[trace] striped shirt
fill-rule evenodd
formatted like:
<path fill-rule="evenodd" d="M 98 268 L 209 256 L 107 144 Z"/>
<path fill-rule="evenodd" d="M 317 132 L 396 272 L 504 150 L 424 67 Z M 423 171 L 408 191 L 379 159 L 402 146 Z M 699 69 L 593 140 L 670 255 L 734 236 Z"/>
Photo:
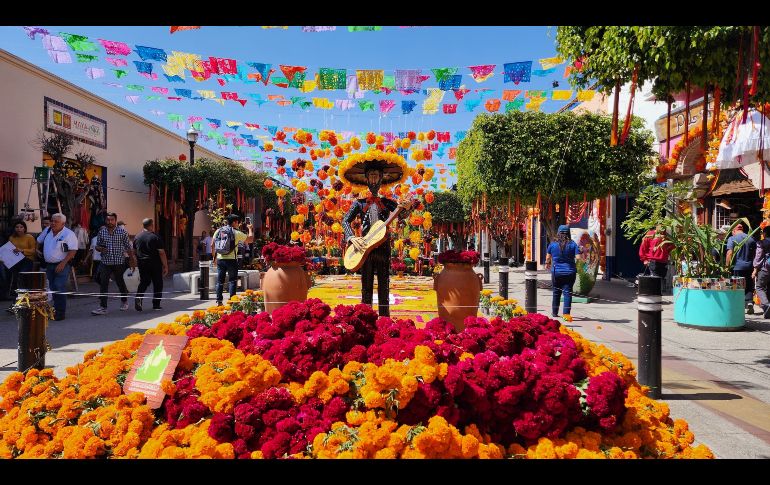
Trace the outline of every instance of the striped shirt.
<path fill-rule="evenodd" d="M 101 252 L 101 260 L 104 265 L 115 265 L 124 264 L 125 260 L 124 252 L 132 250 L 127 233 L 123 228 L 116 227 L 111 234 L 107 227 L 103 226 L 99 231 L 97 235 L 97 246 L 106 247 L 106 251 Z"/>

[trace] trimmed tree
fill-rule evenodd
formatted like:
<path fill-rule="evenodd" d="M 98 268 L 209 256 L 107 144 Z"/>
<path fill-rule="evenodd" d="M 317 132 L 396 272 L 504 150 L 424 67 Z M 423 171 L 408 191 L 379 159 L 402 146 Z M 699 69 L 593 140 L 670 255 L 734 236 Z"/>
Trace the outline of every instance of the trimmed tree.
<path fill-rule="evenodd" d="M 550 237 L 555 235 L 557 226 L 565 220 L 566 212 L 564 208 L 568 201 L 589 200 L 605 196 L 609 193 L 635 192 L 648 181 L 655 159 L 655 153 L 652 149 L 653 134 L 645 128 L 641 119 L 634 119 L 626 143 L 612 148 L 608 143 L 611 127 L 611 118 L 603 115 L 566 113 L 558 114 L 513 111 L 505 114 L 481 115 L 476 118 L 466 137 L 458 146 L 458 192 L 464 204 L 478 206 L 477 201 L 485 197 L 485 212 L 495 212 L 489 208 L 510 206 L 511 198 L 533 206 L 540 200 L 544 209 L 541 214 Z M 509 245 L 512 231 L 506 231 L 496 239 L 499 244 Z M 488 227 L 492 229 L 499 224 L 491 222 L 500 216 L 490 217 Z M 557 203 L 561 207 L 558 212 L 552 209 Z"/>

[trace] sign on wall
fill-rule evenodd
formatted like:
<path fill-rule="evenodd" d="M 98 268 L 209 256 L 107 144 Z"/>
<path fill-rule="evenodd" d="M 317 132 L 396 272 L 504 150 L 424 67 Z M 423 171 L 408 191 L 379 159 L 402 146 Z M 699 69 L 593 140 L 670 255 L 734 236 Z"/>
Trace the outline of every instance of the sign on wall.
<path fill-rule="evenodd" d="M 51 132 L 57 132 L 69 134 L 75 137 L 78 141 L 105 149 L 107 148 L 107 125 L 106 121 L 47 97 L 44 97 L 44 116 L 45 130 Z"/>
<path fill-rule="evenodd" d="M 672 139 L 677 136 L 683 135 L 685 125 L 686 109 L 684 106 L 671 111 L 670 128 L 670 135 Z M 691 103 L 689 112 L 690 118 L 688 125 L 689 129 L 701 125 L 703 113 L 703 97 Z M 667 130 L 666 125 L 667 115 L 663 115 L 655 122 L 655 126 L 658 142 L 666 141 Z M 707 122 L 711 122 L 714 114 L 713 107 L 713 100 L 710 96 L 710 102 L 708 108 L 708 115 Z"/>

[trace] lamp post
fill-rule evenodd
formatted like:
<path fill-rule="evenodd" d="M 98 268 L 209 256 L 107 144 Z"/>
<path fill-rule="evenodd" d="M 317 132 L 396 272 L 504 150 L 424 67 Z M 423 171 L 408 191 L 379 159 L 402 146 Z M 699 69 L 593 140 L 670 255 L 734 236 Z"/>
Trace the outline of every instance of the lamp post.
<path fill-rule="evenodd" d="M 193 247 L 192 243 L 195 212 L 193 194 L 188 186 L 186 196 L 186 200 L 187 204 L 186 211 L 188 218 L 185 234 L 184 271 L 189 272 L 193 270 Z M 187 138 L 190 148 L 190 166 L 194 166 L 194 149 L 198 136 L 198 132 L 191 127 L 187 133 Z"/>

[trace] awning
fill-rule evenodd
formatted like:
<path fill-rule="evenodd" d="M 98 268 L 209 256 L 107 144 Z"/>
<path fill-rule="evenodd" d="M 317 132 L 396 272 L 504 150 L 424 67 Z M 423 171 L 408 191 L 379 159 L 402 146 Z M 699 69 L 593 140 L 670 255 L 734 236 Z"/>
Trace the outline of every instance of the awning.
<path fill-rule="evenodd" d="M 719 196 L 740 193 L 758 191 L 758 188 L 753 185 L 751 181 L 740 173 L 740 170 L 736 169 L 725 169 L 720 171 L 719 178 L 716 188 L 708 195 L 713 196 Z"/>

